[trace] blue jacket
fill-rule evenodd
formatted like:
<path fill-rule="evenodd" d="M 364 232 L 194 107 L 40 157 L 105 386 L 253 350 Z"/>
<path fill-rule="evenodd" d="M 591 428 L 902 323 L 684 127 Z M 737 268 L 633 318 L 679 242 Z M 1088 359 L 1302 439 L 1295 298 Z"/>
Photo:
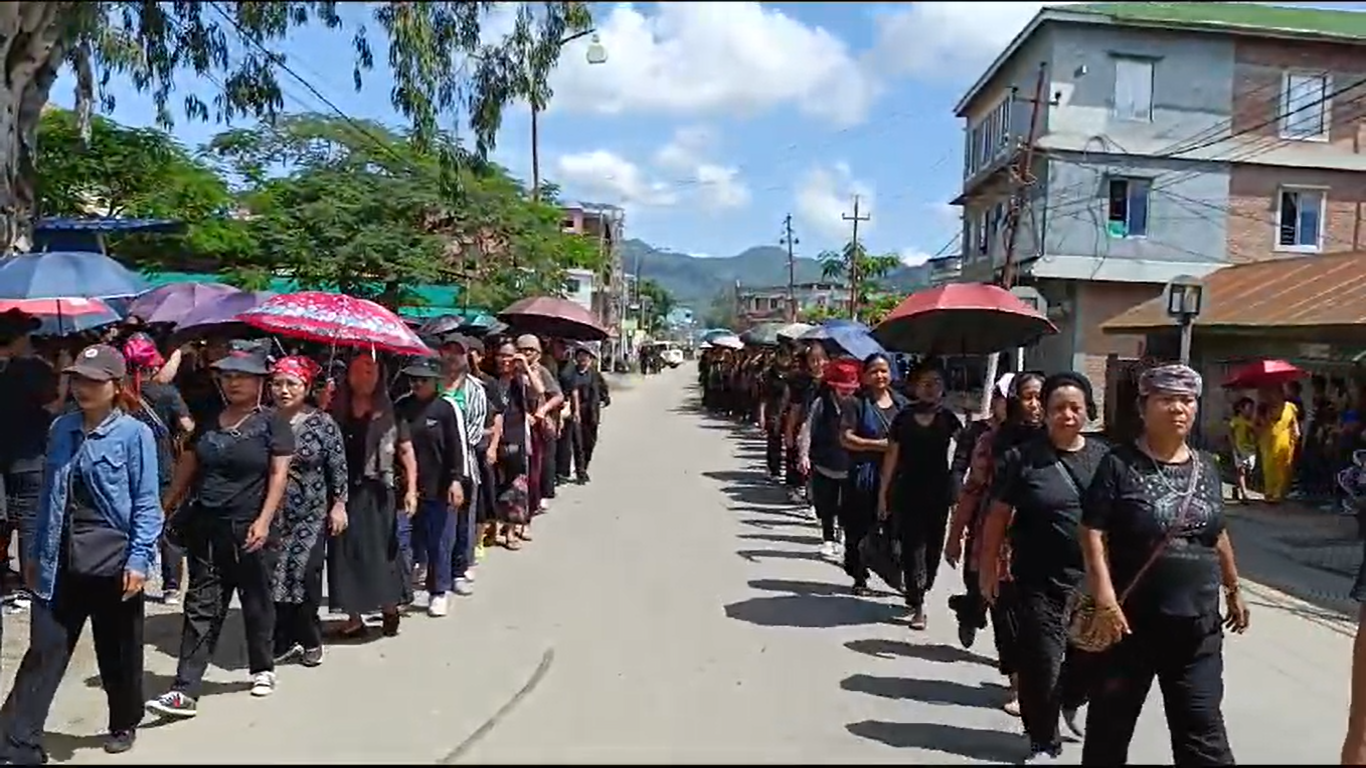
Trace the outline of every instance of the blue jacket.
<path fill-rule="evenodd" d="M 72 473 L 78 471 L 88 486 L 97 510 L 110 526 L 126 533 L 130 543 L 126 570 L 148 575 L 162 530 L 164 517 L 159 498 L 157 446 L 150 428 L 136 418 L 117 410 L 88 435 L 83 434 L 82 413 L 63 414 L 54 423 L 49 434 L 43 491 L 41 496 L 34 540 L 26 545 L 37 569 L 36 597 L 45 601 L 51 598 L 56 579 Z"/>

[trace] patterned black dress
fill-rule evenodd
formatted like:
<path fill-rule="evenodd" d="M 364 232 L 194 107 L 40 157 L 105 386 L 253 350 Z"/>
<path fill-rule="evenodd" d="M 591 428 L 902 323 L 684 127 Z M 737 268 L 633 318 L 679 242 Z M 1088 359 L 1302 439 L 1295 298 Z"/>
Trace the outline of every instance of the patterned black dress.
<path fill-rule="evenodd" d="M 345 451 L 340 430 L 332 417 L 325 412 L 313 410 L 294 423 L 296 450 L 290 468 L 281 521 L 282 555 L 277 565 L 273 582 L 274 600 L 278 603 L 299 604 L 322 595 L 308 595 L 308 583 L 316 579 L 320 587 L 322 541 L 329 511 L 336 501 L 347 499 L 348 473 Z"/>

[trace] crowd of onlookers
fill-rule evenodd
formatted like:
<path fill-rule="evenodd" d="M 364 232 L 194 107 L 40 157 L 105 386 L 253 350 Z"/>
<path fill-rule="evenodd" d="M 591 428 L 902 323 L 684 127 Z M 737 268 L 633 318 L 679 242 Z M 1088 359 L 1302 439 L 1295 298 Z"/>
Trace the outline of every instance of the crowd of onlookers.
<path fill-rule="evenodd" d="M 0 421 L 8 432 L 0 447 L 6 540 L 20 555 L 8 611 L 31 611 L 29 645 L 4 708 L 10 715 L 0 736 L 0 761 L 18 764 L 44 763 L 43 727 L 76 644 L 89 623 L 109 715 L 106 752 L 131 750 L 146 712 L 173 720 L 197 715 L 197 697 L 235 596 L 241 606 L 253 696 L 271 695 L 284 665 L 312 668 L 324 663 L 326 639 L 398 634 L 405 612 L 420 604 L 431 617 L 446 616 L 455 597 L 472 594 L 477 564 L 490 547 L 517 550 L 530 541 L 534 517 L 548 509 L 559 484 L 588 481 L 603 408 L 610 400 L 594 347 L 523 335 L 480 338 L 452 331 L 426 340 L 435 356 L 411 358 L 303 344 L 284 349 L 278 339 L 214 339 L 172 347 L 157 329 L 124 324 L 90 336 L 34 343 L 35 318 L 15 311 L 0 314 Z M 183 624 L 174 683 L 149 701 L 143 694 L 143 622 L 149 593 L 168 605 L 183 604 Z M 343 617 L 324 631 L 323 612 Z"/>

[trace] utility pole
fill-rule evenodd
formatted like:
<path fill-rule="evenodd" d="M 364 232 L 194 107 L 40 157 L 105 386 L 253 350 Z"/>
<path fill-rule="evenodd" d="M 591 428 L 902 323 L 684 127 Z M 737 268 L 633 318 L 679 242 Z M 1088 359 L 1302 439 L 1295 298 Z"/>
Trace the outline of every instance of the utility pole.
<path fill-rule="evenodd" d="M 1003 263 L 1000 286 L 1009 291 L 1014 285 L 1016 275 L 1015 256 L 1016 246 L 1023 209 L 1029 202 L 1030 190 L 1036 181 L 1032 171 L 1037 135 L 1047 81 L 1047 62 L 1040 63 L 1033 93 L 1028 131 L 1022 146 L 1016 150 L 1009 173 L 1012 186 L 1012 193 L 1007 212 Z M 980 411 L 981 417 L 986 419 L 990 414 L 990 392 L 996 378 L 999 367 L 1000 353 L 995 353 L 989 356 Z"/>
<path fill-rule="evenodd" d="M 786 246 L 787 252 L 788 283 L 787 288 L 787 323 L 793 323 L 797 321 L 797 307 L 795 295 L 795 263 L 794 246 L 799 242 L 793 234 L 792 223 L 792 214 L 787 214 L 784 220 L 784 234 L 779 243 Z"/>
<path fill-rule="evenodd" d="M 850 287 L 849 310 L 851 320 L 858 320 L 858 303 L 859 287 L 858 258 L 860 250 L 859 239 L 859 223 L 871 220 L 870 214 L 860 215 L 860 196 L 856 193 L 853 197 L 853 214 L 842 214 L 843 220 L 852 222 L 852 239 L 850 245 L 848 276 Z"/>

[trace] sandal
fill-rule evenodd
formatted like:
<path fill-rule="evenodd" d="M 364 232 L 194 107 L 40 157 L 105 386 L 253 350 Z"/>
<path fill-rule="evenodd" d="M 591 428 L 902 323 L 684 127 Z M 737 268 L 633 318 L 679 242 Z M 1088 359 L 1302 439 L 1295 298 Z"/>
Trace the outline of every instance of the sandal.
<path fill-rule="evenodd" d="M 509 535 L 507 539 L 503 542 L 503 546 L 510 551 L 518 551 L 521 547 L 521 542 L 516 537 Z"/>
<path fill-rule="evenodd" d="M 335 630 L 336 637 L 343 639 L 354 639 L 362 637 L 368 632 L 369 628 L 363 620 L 353 623 L 349 621 Z"/>
<path fill-rule="evenodd" d="M 530 533 L 528 528 L 524 528 L 516 532 L 517 538 L 524 542 L 530 542 L 534 540 Z"/>

